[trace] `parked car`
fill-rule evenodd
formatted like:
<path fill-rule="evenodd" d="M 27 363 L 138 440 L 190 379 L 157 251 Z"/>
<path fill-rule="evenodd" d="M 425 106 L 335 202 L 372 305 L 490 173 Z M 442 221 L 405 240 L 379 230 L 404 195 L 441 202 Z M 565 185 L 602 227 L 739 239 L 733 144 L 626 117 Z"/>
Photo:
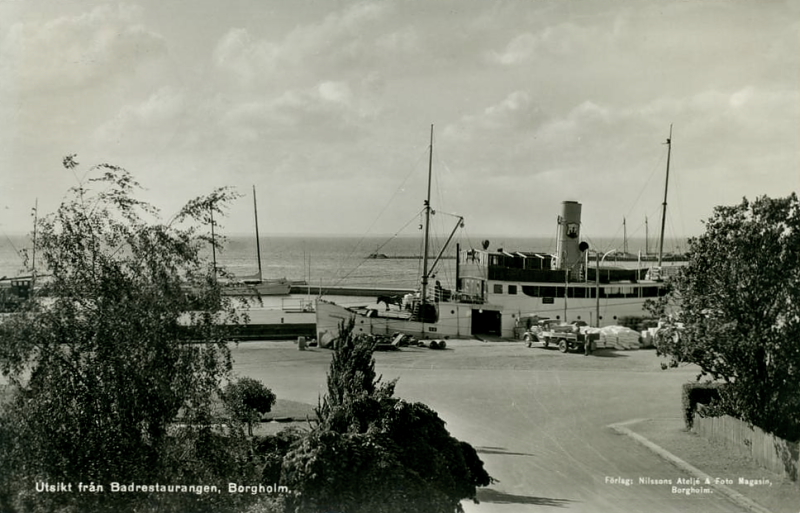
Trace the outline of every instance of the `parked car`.
<path fill-rule="evenodd" d="M 562 323 L 556 320 L 547 319 L 538 323 L 525 333 L 523 338 L 526 342 L 528 347 L 531 347 L 533 342 L 541 342 L 545 348 L 554 343 L 558 347 L 559 351 L 566 352 L 571 350 L 576 351 L 583 351 L 587 337 L 582 328 L 589 327 L 585 321 L 578 320 L 571 323 Z M 588 339 L 591 340 L 596 337 L 589 336 Z"/>

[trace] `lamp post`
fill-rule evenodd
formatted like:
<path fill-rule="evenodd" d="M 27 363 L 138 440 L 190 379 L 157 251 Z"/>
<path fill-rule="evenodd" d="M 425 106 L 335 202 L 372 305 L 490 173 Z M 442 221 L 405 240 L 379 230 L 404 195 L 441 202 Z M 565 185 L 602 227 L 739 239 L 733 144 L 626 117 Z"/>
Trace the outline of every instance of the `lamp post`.
<path fill-rule="evenodd" d="M 595 254 L 596 260 L 596 291 L 595 289 L 596 297 L 596 315 L 598 329 L 600 326 L 600 308 L 599 285 L 599 279 L 600 265 L 603 261 L 608 255 L 617 251 L 616 249 L 613 249 L 603 254 L 602 258 L 596 258 L 600 255 L 597 251 Z"/>
<path fill-rule="evenodd" d="M 581 261 L 577 260 L 569 267 L 566 266 L 566 251 L 563 252 L 563 257 L 565 276 L 564 299 L 564 322 L 567 323 L 568 301 L 569 275 L 574 269 Z M 583 253 L 589 254 L 587 252 L 589 248 L 588 244 L 584 241 L 579 244 L 579 250 Z"/>

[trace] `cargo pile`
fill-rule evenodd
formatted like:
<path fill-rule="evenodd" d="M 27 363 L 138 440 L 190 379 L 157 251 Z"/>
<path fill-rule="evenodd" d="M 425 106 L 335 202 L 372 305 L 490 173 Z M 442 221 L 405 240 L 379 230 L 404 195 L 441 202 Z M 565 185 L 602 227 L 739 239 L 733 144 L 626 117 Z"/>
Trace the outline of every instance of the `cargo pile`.
<path fill-rule="evenodd" d="M 585 329 L 586 333 L 594 332 L 599 333 L 599 337 L 595 342 L 595 348 L 610 348 L 622 350 L 631 350 L 641 348 L 640 340 L 641 336 L 640 333 L 628 327 L 614 325 L 601 328 L 589 328 Z"/>

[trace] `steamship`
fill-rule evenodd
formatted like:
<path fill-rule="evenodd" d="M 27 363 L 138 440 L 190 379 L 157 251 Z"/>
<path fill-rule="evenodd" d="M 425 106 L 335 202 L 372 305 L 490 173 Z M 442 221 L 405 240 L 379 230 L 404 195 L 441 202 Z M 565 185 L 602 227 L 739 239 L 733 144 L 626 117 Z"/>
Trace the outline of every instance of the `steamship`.
<path fill-rule="evenodd" d="M 564 201 L 562 215 L 558 218 L 559 232 L 555 254 L 507 250 L 502 248 L 491 251 L 486 242 L 482 248 L 458 251 L 457 289 L 493 307 L 472 312 L 472 334 L 490 333 L 508 337 L 528 319 L 552 319 L 565 322 L 582 321 L 592 326 L 604 326 L 618 324 L 626 317 L 647 317 L 643 307 L 645 301 L 665 294 L 666 290 L 662 279 L 664 272 L 659 266 L 646 269 L 627 269 L 612 267 L 601 267 L 603 256 L 580 240 L 581 204 L 574 201 Z"/>
<path fill-rule="evenodd" d="M 399 301 L 385 300 L 386 310 L 371 308 L 347 308 L 319 299 L 316 306 L 318 335 L 321 346 L 335 339 L 341 322 L 353 320 L 355 333 L 391 334 L 398 332 L 424 338 L 434 338 L 491 335 L 510 338 L 534 319 L 551 319 L 567 323 L 578 321 L 600 327 L 621 323 L 624 317 L 645 317 L 644 301 L 666 294 L 663 272 L 677 267 L 661 269 L 672 136 L 672 125 L 666 142 L 668 149 L 658 265 L 647 269 L 626 269 L 601 267 L 604 256 L 581 240 L 581 203 L 564 200 L 558 222 L 558 240 L 556 254 L 489 249 L 489 242 L 485 241 L 480 249 L 457 249 L 455 291 L 445 290 L 438 282 L 433 289 L 427 286 L 444 248 L 432 266 L 428 266 L 428 224 L 431 213 L 430 195 L 433 130 L 432 126 L 428 175 L 428 196 L 424 203 L 425 221 L 425 244 L 421 290 L 415 294 L 408 294 Z"/>
<path fill-rule="evenodd" d="M 556 254 L 551 254 L 500 249 L 490 250 L 486 242 L 481 249 L 457 249 L 455 290 L 448 290 L 438 285 L 415 294 L 408 294 L 396 305 L 387 303 L 385 307 L 347 308 L 321 299 L 317 301 L 317 330 L 320 343 L 324 346 L 338 335 L 339 323 L 353 319 L 355 332 L 390 335 L 399 332 L 423 338 L 466 337 L 486 335 L 512 338 L 529 319 L 552 319 L 564 322 L 582 321 L 592 326 L 618 325 L 624 317 L 643 317 L 647 315 L 643 309 L 644 301 L 663 295 L 665 291 L 659 268 L 643 269 L 628 269 L 601 267 L 603 257 L 581 240 L 581 203 L 565 200 L 558 220 L 559 232 Z"/>

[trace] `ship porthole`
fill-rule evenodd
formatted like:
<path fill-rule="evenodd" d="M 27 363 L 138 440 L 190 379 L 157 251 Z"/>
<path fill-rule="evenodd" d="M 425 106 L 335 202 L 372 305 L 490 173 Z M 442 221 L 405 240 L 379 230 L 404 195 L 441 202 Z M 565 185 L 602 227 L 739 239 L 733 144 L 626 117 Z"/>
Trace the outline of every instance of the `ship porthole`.
<path fill-rule="evenodd" d="M 456 313 L 455 312 L 454 310 L 451 310 L 451 315 Z"/>

